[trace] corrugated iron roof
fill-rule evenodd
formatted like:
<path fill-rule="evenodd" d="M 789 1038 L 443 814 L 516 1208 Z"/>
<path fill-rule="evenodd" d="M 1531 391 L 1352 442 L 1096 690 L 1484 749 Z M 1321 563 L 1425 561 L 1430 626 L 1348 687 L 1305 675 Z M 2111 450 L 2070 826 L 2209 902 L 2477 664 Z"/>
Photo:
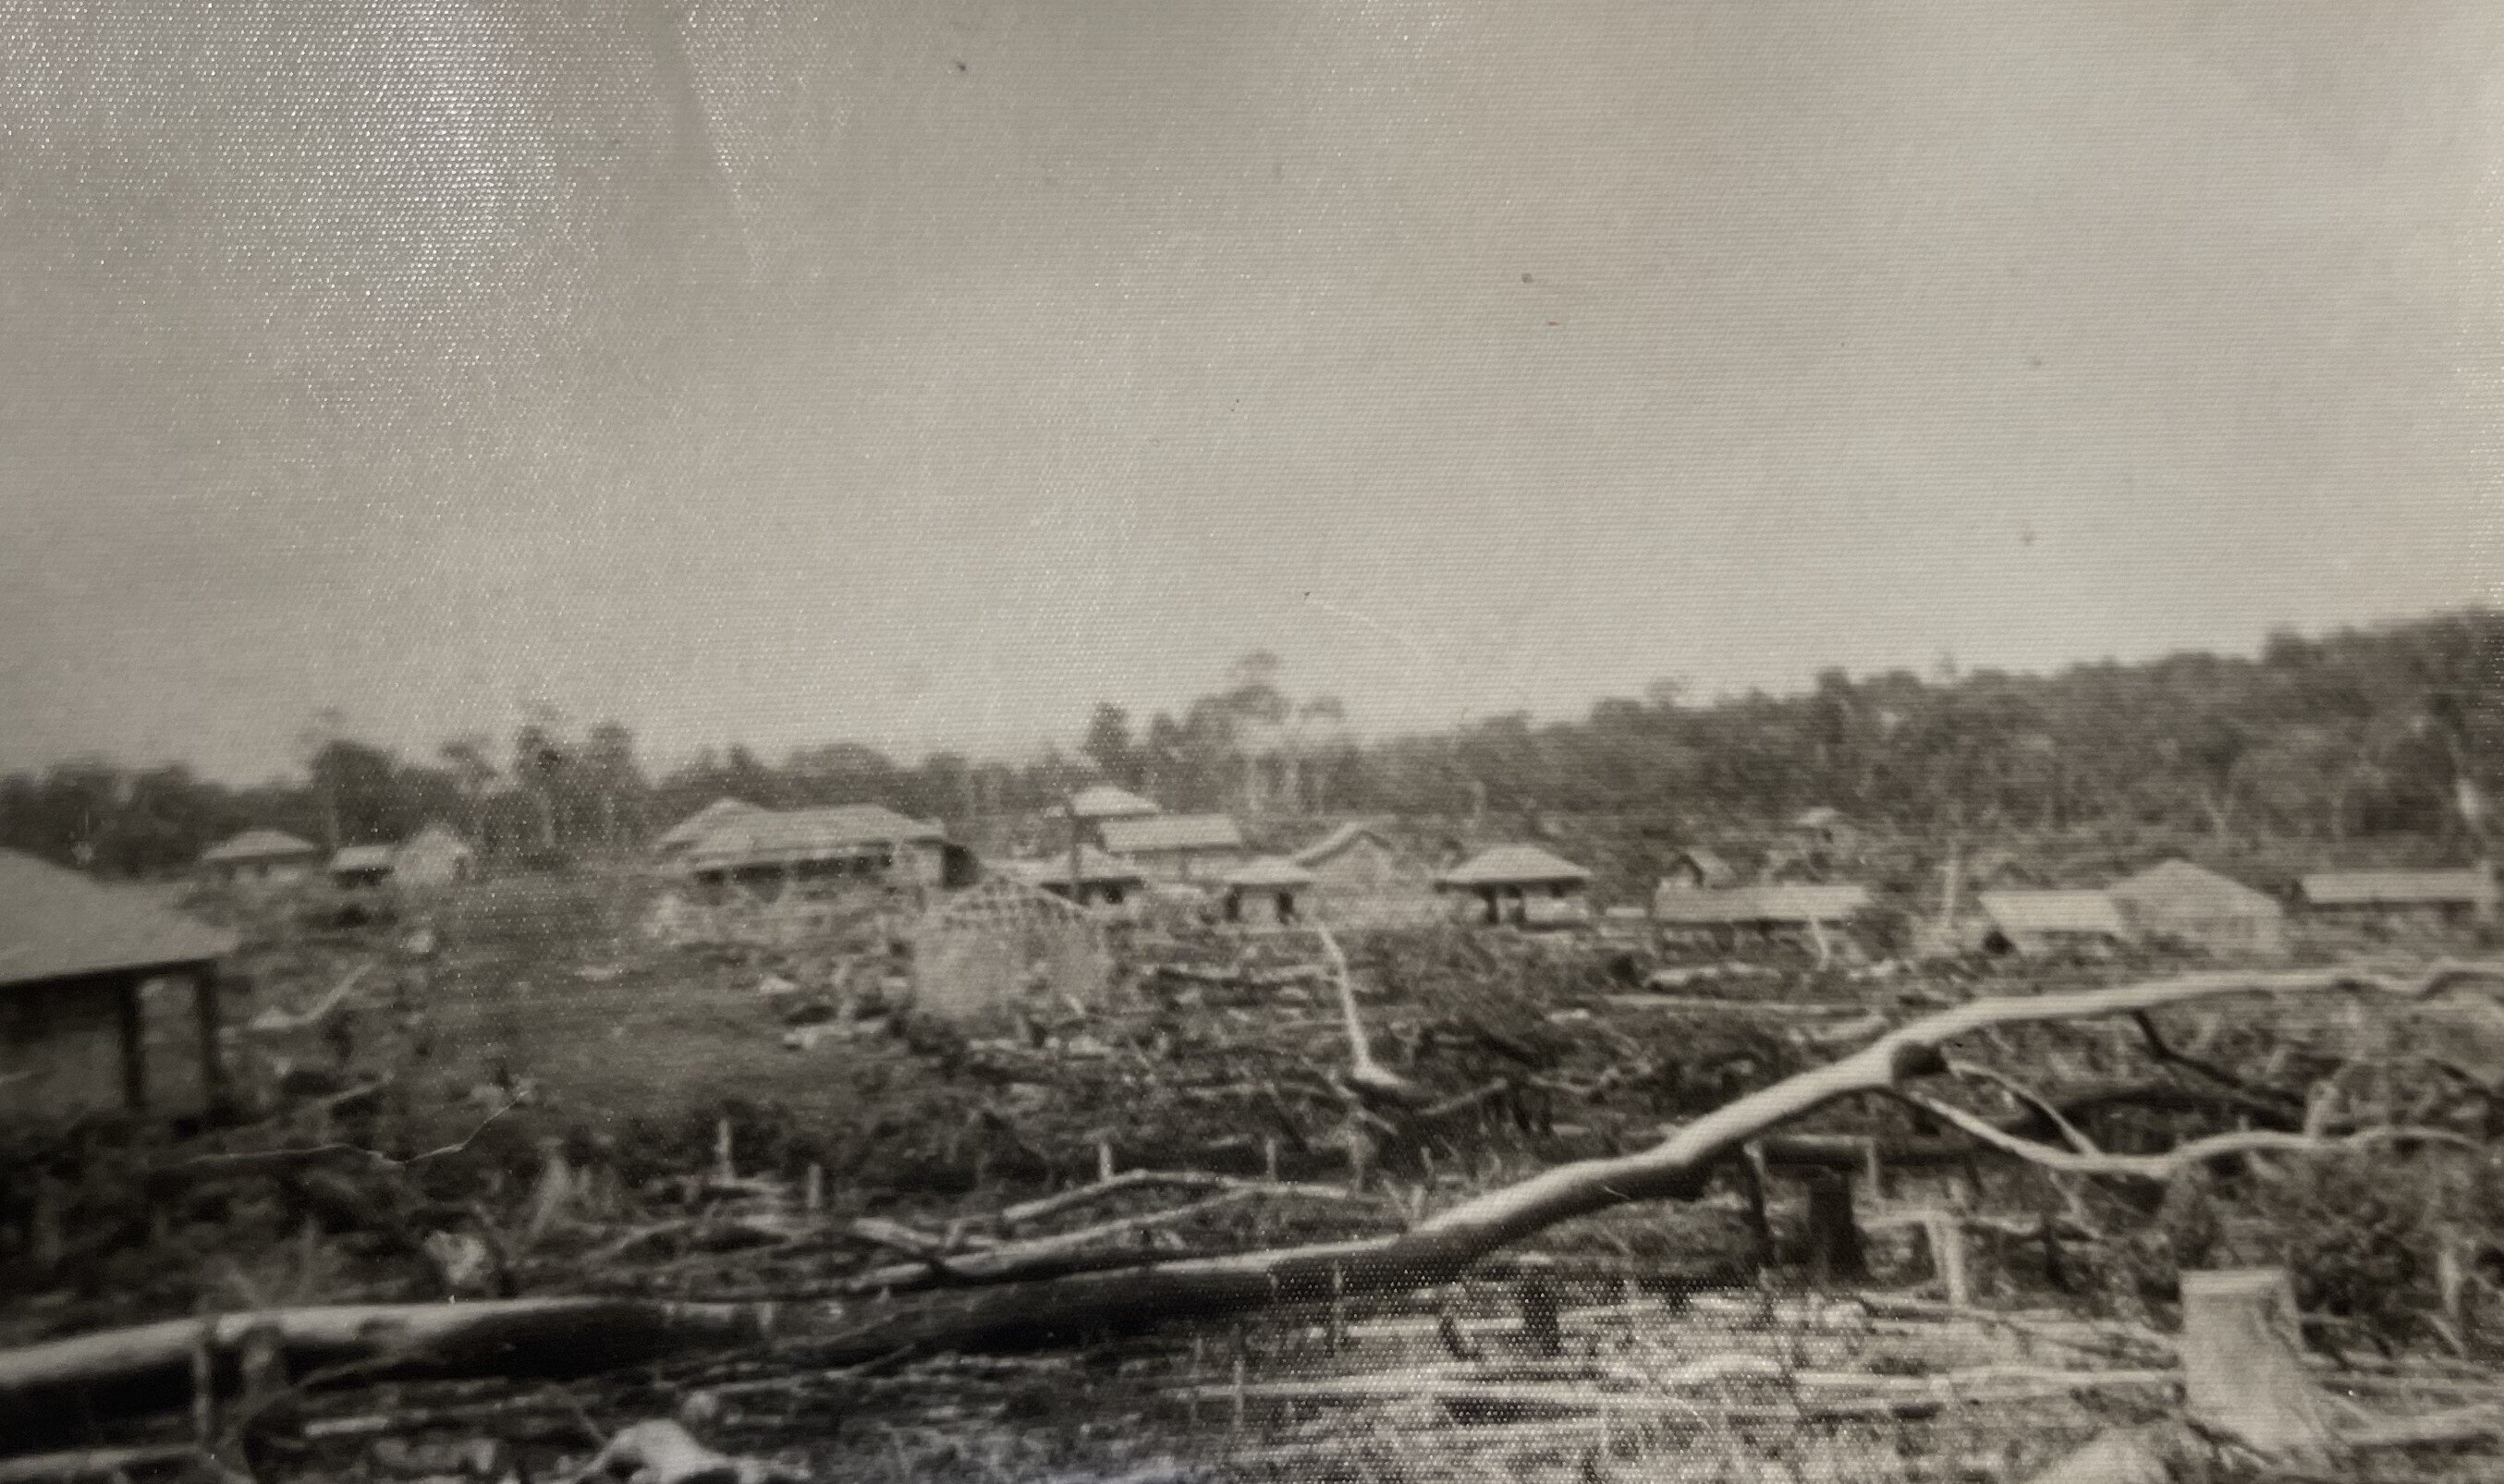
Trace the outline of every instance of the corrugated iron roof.
<path fill-rule="evenodd" d="M 332 873 L 376 871 L 389 872 L 394 862 L 393 846 L 385 845 L 359 845 L 343 847 L 332 856 L 329 868 Z"/>
<path fill-rule="evenodd" d="M 1987 891 L 1978 895 L 1979 908 L 1999 929 L 2007 934 L 2069 934 L 2122 939 L 2129 936 L 2129 929 L 2113 900 L 2103 891 L 2082 889 Z"/>
<path fill-rule="evenodd" d="M 285 832 L 266 828 L 255 828 L 244 832 L 203 852 L 200 858 L 203 863 L 226 863 L 254 860 L 320 856 L 323 852 L 320 846 Z"/>
<path fill-rule="evenodd" d="M 1201 849 L 1240 849 L 1244 843 L 1235 819 L 1219 812 L 1196 814 L 1167 814 L 1104 820 L 1101 825 L 1105 846 L 1115 853 L 1132 855 Z"/>
<path fill-rule="evenodd" d="M 1110 784 L 1096 784 L 1080 791 L 1069 800 L 1069 811 L 1081 819 L 1105 819 L 1138 817 L 1162 813 L 1160 806 L 1136 794 Z"/>
<path fill-rule="evenodd" d="M 1508 844 L 1487 848 L 1440 878 L 1440 884 L 1458 887 L 1587 881 L 1591 873 L 1537 846 L 1523 844 Z"/>
<path fill-rule="evenodd" d="M 234 950 L 236 936 L 157 905 L 138 889 L 119 889 L 20 852 L 0 849 L 0 987 L 83 975 L 171 967 L 213 960 Z"/>
<path fill-rule="evenodd" d="M 2266 919 L 2284 915 L 2280 904 L 2265 893 L 2185 860 L 2172 859 L 2141 870 L 2107 888 L 2107 894 L 2124 907 L 2156 917 L 2208 920 L 2230 918 Z"/>
<path fill-rule="evenodd" d="M 717 799 L 698 810 L 654 839 L 653 848 L 666 851 L 690 846 L 724 820 L 762 811 L 758 807 L 738 799 L 725 796 Z"/>
<path fill-rule="evenodd" d="M 2331 872 L 2306 876 L 2300 886 L 2306 902 L 2315 906 L 2405 906 L 2491 904 L 2498 899 L 2497 884 L 2492 875 L 2483 867 L 2449 869 Z"/>
<path fill-rule="evenodd" d="M 935 824 L 912 820 L 880 805 L 849 805 L 782 811 L 752 810 L 719 819 L 685 852 L 688 867 L 701 870 L 790 863 L 851 855 L 877 846 L 941 840 L 945 833 Z"/>
<path fill-rule="evenodd" d="M 1845 920 L 1868 910 L 1871 901 L 1866 888 L 1856 884 L 1773 883 L 1732 888 L 1698 888 L 1664 880 L 1654 893 L 1653 917 L 1659 922 L 1693 925 L 1751 924 L 1795 925 Z"/>

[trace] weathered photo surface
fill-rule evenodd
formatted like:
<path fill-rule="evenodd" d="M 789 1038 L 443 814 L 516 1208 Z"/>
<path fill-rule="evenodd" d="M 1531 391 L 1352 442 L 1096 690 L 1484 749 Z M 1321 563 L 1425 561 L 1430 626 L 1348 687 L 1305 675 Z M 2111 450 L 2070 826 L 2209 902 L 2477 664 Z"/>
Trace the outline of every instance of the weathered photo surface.
<path fill-rule="evenodd" d="M 1864 1480 L 1985 1484 L 2492 1479 L 2504 1473 L 2504 952 L 2491 802 L 2503 781 L 2504 10 L 2485 3 L 1478 4 L 1478 0 L 0 0 L 0 1484 L 231 1480 L 1259 1484 Z"/>

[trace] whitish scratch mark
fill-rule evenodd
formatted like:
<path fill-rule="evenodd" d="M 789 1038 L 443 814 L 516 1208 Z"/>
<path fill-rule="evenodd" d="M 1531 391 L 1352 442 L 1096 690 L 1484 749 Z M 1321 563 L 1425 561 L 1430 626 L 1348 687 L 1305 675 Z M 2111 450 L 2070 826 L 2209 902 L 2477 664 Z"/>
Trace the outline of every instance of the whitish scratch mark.
<path fill-rule="evenodd" d="M 1400 646 L 1421 662 L 1432 664 L 1441 662 L 1421 646 L 1404 635 L 1361 613 L 1333 604 L 1307 591 L 1302 595 L 1306 603 L 1334 615 L 1362 626 Z"/>

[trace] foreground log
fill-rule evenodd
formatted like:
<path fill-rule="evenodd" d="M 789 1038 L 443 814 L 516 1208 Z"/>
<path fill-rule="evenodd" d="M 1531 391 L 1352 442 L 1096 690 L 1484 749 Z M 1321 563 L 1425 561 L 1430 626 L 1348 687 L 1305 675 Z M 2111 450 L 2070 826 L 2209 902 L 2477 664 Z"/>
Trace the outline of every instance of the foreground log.
<path fill-rule="evenodd" d="M 184 1319 L 52 1341 L 0 1354 L 0 1436 L 30 1440 L 73 1438 L 89 1419 L 175 1410 L 194 1399 L 194 1358 L 205 1354 L 214 1386 L 228 1393 L 239 1388 L 246 1338 L 269 1341 L 295 1382 L 451 1378 L 486 1375 L 563 1379 L 694 1352 L 756 1344 L 775 1333 L 777 1315 L 772 1305 L 707 1305 L 630 1300 L 552 1298 L 456 1304 L 325 1306 L 225 1315 L 209 1322 Z"/>
<path fill-rule="evenodd" d="M 2274 1463 L 2321 1467 L 2337 1451 L 2327 1399 L 2304 1365 L 2299 1345 L 2296 1303 L 2287 1272 L 2278 1268 L 2249 1268 L 2181 1274 L 2182 1330 L 2179 1344 L 2189 1413 L 2196 1423 L 2231 1437 Z"/>
<path fill-rule="evenodd" d="M 2119 1015 L 2241 994 L 2367 992 L 2418 1000 L 2472 981 L 2504 982 L 2504 967 L 2445 965 L 2407 983 L 2347 970 L 2199 974 L 2110 988 L 1978 1001 L 1908 1023 L 1843 1060 L 1779 1082 L 1711 1112 L 1641 1153 L 1579 1161 L 1468 1200 L 1393 1236 L 1084 1272 L 1040 1281 L 906 1294 L 846 1306 L 691 1305 L 623 1300 L 542 1300 L 442 1306 L 305 1309 L 220 1320 L 219 1335 L 274 1325 L 291 1375 L 350 1366 L 360 1378 L 423 1375 L 577 1375 L 690 1352 L 791 1338 L 824 1363 L 866 1362 L 904 1353 L 1063 1345 L 1156 1325 L 1298 1302 L 1329 1302 L 1405 1293 L 1450 1281 L 1481 1258 L 1562 1222 L 1635 1201 L 1698 1196 L 1717 1168 L 1769 1130 L 1849 1096 L 1898 1092 L 1905 1082 L 1946 1073 L 1943 1046 L 1994 1026 Z M 0 1434 L 72 1419 L 179 1407 L 187 1398 L 195 1320 L 57 1341 L 0 1355 Z M 2128 1162 L 2101 1173 L 2141 1174 Z M 2267 1147 L 2309 1154 L 2322 1145 Z"/>

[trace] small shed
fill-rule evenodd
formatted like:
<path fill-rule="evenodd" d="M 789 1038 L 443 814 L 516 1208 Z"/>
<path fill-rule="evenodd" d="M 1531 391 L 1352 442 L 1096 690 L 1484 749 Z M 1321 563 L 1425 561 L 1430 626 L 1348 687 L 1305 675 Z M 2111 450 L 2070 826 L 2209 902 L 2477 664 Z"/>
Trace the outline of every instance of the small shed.
<path fill-rule="evenodd" d="M 308 879 L 319 870 L 325 853 L 320 846 L 286 832 L 265 828 L 249 829 L 206 850 L 199 859 L 199 871 L 206 880 L 233 886 L 276 885 Z"/>
<path fill-rule="evenodd" d="M 1488 847 L 1437 880 L 1437 888 L 1474 901 L 1482 913 L 1481 920 L 1490 924 L 1545 925 L 1583 920 L 1588 915 L 1583 895 L 1591 873 L 1532 845 L 1513 844 Z"/>
<path fill-rule="evenodd" d="M 236 948 L 236 937 L 158 905 L 135 890 L 118 890 L 74 872 L 16 851 L 0 850 L 0 1121 L 69 1117 L 97 1111 L 214 1111 L 226 1103 L 226 1085 L 219 1051 L 218 962 Z M 161 1064 L 152 1078 L 150 1018 L 143 991 L 151 983 L 189 986 L 189 1014 L 178 1018 L 192 1069 Z M 183 1109 L 176 1094 L 188 1082 L 197 1110 Z"/>
<path fill-rule="evenodd" d="M 1664 869 L 1662 887 L 1666 889 L 1674 885 L 1692 890 L 1722 890 L 1739 884 L 1739 874 L 1727 861 L 1712 850 L 1699 846 L 1681 849 L 1671 856 Z"/>
<path fill-rule="evenodd" d="M 1136 864 L 1088 845 L 1081 846 L 1074 884 L 1068 852 L 1013 863 L 1020 878 L 1031 886 L 1081 906 L 1120 908 L 1143 887 L 1147 880 Z"/>
<path fill-rule="evenodd" d="M 1114 785 L 1098 783 L 1081 790 L 1069 799 L 1068 812 L 1081 821 L 1096 822 L 1108 819 L 1134 818 L 1156 815 L 1162 812 L 1160 806 L 1136 794 Z"/>
<path fill-rule="evenodd" d="M 2030 954 L 2067 950 L 2105 951 L 2133 938 L 2133 932 L 2112 898 L 2104 891 L 2087 889 L 1991 890 L 1979 894 L 1978 905 L 1989 925 L 1983 943 L 1991 951 Z"/>
<path fill-rule="evenodd" d="M 2217 952 L 2276 957 L 2285 950 L 2284 911 L 2277 900 L 2241 882 L 2181 859 L 2171 859 L 2140 871 L 2106 888 L 2125 920 L 2139 934 L 2175 940 Z"/>
<path fill-rule="evenodd" d="M 1152 881 L 1214 884 L 1252 859 L 1235 819 L 1223 813 L 1159 814 L 1099 820 L 1103 847 L 1135 862 Z"/>
<path fill-rule="evenodd" d="M 666 860 L 676 857 L 693 848 L 717 826 L 747 814 L 765 812 L 759 807 L 732 797 L 725 796 L 716 799 L 685 817 L 654 839 L 651 848 L 655 856 Z"/>
<path fill-rule="evenodd" d="M 440 822 L 428 824 L 392 852 L 391 879 L 400 885 L 423 888 L 446 886 L 469 879 L 475 871 L 475 852 L 470 845 Z"/>
<path fill-rule="evenodd" d="M 332 856 L 329 866 L 329 875 L 334 885 L 352 889 L 377 889 L 392 878 L 395 852 L 388 845 L 360 845 L 342 847 Z"/>
<path fill-rule="evenodd" d="M 1280 857 L 1263 857 L 1227 876 L 1223 883 L 1225 917 L 1231 923 L 1254 926 L 1290 925 L 1304 919 L 1306 900 L 1316 881 L 1312 873 L 1291 861 Z"/>
<path fill-rule="evenodd" d="M 2498 887 L 2492 870 L 2483 865 L 2470 868 L 2330 872 L 2304 877 L 2299 887 L 2306 907 L 2313 912 L 2342 915 L 2425 918 L 2442 921 L 2492 921 L 2497 915 Z"/>
<path fill-rule="evenodd" d="M 1351 821 L 1294 853 L 1290 859 L 1314 877 L 1313 895 L 1318 913 L 1335 922 L 1365 926 L 1390 926 L 1427 922 L 1442 915 L 1430 867 L 1403 852 L 1381 829 L 1363 821 Z"/>
<path fill-rule="evenodd" d="M 970 1027 L 1007 1024 L 1020 1001 L 1038 996 L 1064 998 L 1095 1009 L 1103 1008 L 1113 984 L 1100 923 L 1073 903 L 1000 874 L 940 898 L 922 915 L 912 931 L 912 989 L 915 1010 Z"/>
<path fill-rule="evenodd" d="M 1866 887 L 1849 883 L 1773 883 L 1714 889 L 1697 888 L 1675 877 L 1661 881 L 1652 898 L 1652 917 L 1656 929 L 1669 937 L 1709 940 L 1723 947 L 1736 947 L 1744 934 L 1766 940 L 1806 940 L 1818 946 L 1822 956 L 1830 949 L 1829 931 L 1840 931 L 1870 911 L 1872 903 Z"/>
<path fill-rule="evenodd" d="M 1836 809 L 1828 806 L 1817 806 L 1802 811 L 1790 821 L 1789 834 L 1802 846 L 1826 852 L 1846 852 L 1857 850 L 1865 841 L 1866 833 L 1860 825 Z"/>

